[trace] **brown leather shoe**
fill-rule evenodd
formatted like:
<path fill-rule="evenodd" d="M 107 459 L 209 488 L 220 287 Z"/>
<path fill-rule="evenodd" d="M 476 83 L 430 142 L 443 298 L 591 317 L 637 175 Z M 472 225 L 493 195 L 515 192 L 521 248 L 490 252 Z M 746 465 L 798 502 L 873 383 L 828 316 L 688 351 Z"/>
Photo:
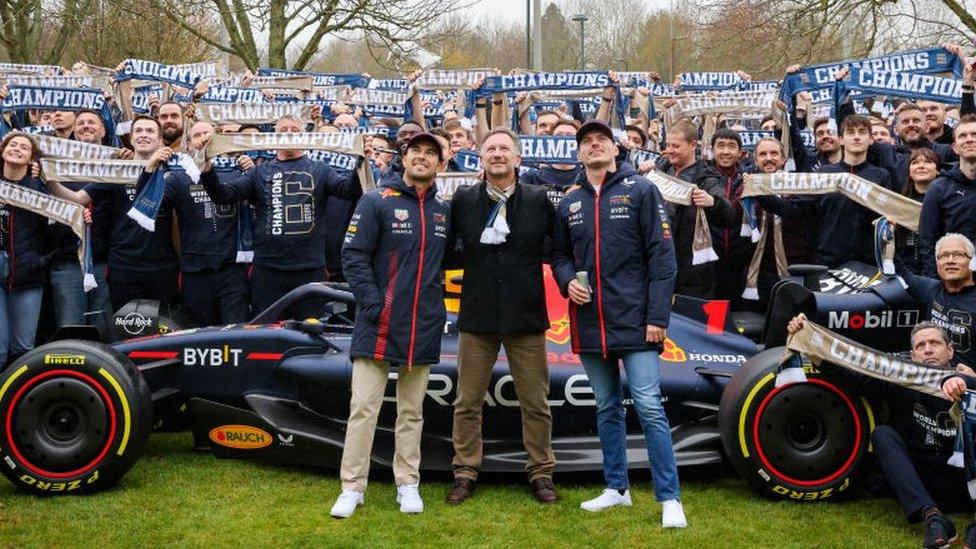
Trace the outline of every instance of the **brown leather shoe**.
<path fill-rule="evenodd" d="M 476 482 L 473 480 L 465 478 L 455 478 L 451 491 L 447 494 L 446 501 L 447 503 L 453 505 L 458 505 L 460 504 L 471 496 L 475 490 Z"/>
<path fill-rule="evenodd" d="M 535 479 L 530 482 L 532 492 L 535 499 L 541 503 L 548 504 L 557 502 L 560 498 L 554 486 L 552 479 L 548 477 L 541 477 Z"/>

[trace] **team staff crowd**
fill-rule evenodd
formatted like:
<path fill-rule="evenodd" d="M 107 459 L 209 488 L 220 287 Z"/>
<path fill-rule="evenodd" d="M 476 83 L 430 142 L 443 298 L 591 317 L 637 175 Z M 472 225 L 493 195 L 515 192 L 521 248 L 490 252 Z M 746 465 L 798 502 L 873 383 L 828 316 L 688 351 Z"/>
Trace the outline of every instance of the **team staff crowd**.
<path fill-rule="evenodd" d="M 885 217 L 842 193 L 746 193 L 749 174 L 809 173 L 811 180 L 847 174 L 920 203 L 917 231 L 895 225 L 893 268 L 930 315 L 912 337 L 913 358 L 949 368 L 975 364 L 973 242 L 976 237 L 976 118 L 973 96 L 975 61 L 958 45 L 939 47 L 940 77 L 957 85 L 946 98 L 931 91 L 880 90 L 865 72 L 883 64 L 850 59 L 825 69 L 791 66 L 781 82 L 755 82 L 745 73 L 686 73 L 665 84 L 653 73 L 591 72 L 499 75 L 496 71 L 418 71 L 402 79 L 267 70 L 258 75 L 207 74 L 207 64 L 181 67 L 128 59 L 113 70 L 78 63 L 71 71 L 40 65 L 3 65 L 0 157 L 4 183 L 87 206 L 85 237 L 27 208 L 6 190 L 0 198 L 0 362 L 8 364 L 62 325 L 112 326 L 112 313 L 136 298 L 154 300 L 180 311 L 187 327 L 246 322 L 291 290 L 311 281 L 347 282 L 358 303 L 352 341 L 352 398 L 341 469 L 342 490 L 330 514 L 348 518 L 365 499 L 373 437 L 390 370 L 396 368 L 396 448 L 393 467 L 401 512 L 422 513 L 419 477 L 422 407 L 430 366 L 438 363 L 444 321 L 444 269 L 464 269 L 460 309 L 458 394 L 454 420 L 454 480 L 446 502 L 460 505 L 476 493 L 482 456 L 482 403 L 499 351 L 504 347 L 520 404 L 529 491 L 541 504 L 557 503 L 545 331 L 549 328 L 542 277 L 547 264 L 569 304 L 573 344 L 594 390 L 607 489 L 580 506 L 589 513 L 631 504 L 621 366 L 643 430 L 663 527 L 686 527 L 669 425 L 662 406 L 659 363 L 674 294 L 731 301 L 736 308 L 761 311 L 790 264 L 816 263 L 835 268 L 853 262 L 878 264 L 876 222 Z M 955 532 L 930 497 L 899 489 L 914 461 L 890 452 L 885 471 L 910 520 L 926 520 L 926 547 L 945 547 Z M 71 159 L 92 178 L 55 175 L 53 159 Z M 898 424 L 875 435 L 879 450 L 897 448 Z M 703 86 L 700 74 L 732 75 L 733 84 Z M 309 303 L 290 311 L 297 319 L 319 314 Z M 128 179 L 104 175 L 133 165 L 137 171 Z M 946 392 L 958 397 L 958 382 L 949 380 Z M 829 75 L 814 87 L 807 74 Z"/>

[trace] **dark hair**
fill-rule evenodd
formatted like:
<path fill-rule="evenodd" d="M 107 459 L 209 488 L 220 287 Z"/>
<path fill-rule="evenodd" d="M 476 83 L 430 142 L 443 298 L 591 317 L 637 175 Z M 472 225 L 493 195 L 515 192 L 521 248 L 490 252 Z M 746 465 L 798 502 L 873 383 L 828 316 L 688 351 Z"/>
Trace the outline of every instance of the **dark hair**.
<path fill-rule="evenodd" d="M 154 117 L 149 115 L 143 114 L 137 114 L 132 120 L 130 127 L 130 132 L 131 134 L 131 129 L 138 121 L 143 120 L 148 120 L 152 122 L 157 126 L 157 130 L 161 133 L 161 126 L 158 120 Z"/>
<path fill-rule="evenodd" d="M 449 132 L 445 129 L 441 127 L 435 127 L 428 130 L 428 134 L 429 133 L 436 136 L 441 137 L 449 141 L 451 138 Z"/>
<path fill-rule="evenodd" d="M 17 137 L 22 137 L 26 139 L 30 142 L 32 147 L 31 152 L 31 156 L 28 165 L 39 160 L 40 156 L 40 151 L 38 143 L 36 139 L 33 135 L 26 133 L 17 131 L 13 131 L 6 134 L 0 142 L 0 169 L 2 169 L 4 162 L 2 155 L 11 140 Z"/>
<path fill-rule="evenodd" d="M 625 126 L 625 131 L 634 131 L 640 136 L 641 140 L 640 147 L 642 148 L 647 145 L 648 137 L 647 133 L 639 126 L 633 124 Z"/>
<path fill-rule="evenodd" d="M 252 124 L 243 124 L 238 127 L 237 132 L 237 133 L 241 133 L 242 132 L 246 129 L 254 129 L 258 131 L 259 133 L 262 129 L 258 126 L 260 125 Z"/>
<path fill-rule="evenodd" d="M 871 131 L 872 125 L 870 118 L 862 115 L 853 115 L 849 115 L 841 122 L 840 133 L 842 136 L 848 129 L 865 128 L 869 132 Z"/>
<path fill-rule="evenodd" d="M 711 139 L 711 145 L 713 149 L 718 139 L 722 139 L 734 141 L 741 150 L 742 146 L 742 141 L 738 132 L 730 128 L 727 127 L 721 128 L 715 131 Z"/>
<path fill-rule="evenodd" d="M 75 114 L 76 119 L 84 114 L 88 114 L 94 116 L 102 125 L 104 129 L 105 124 L 100 112 L 90 109 L 81 109 L 83 110 L 78 110 Z"/>
<path fill-rule="evenodd" d="M 936 167 L 936 173 L 937 177 L 940 164 L 940 160 L 938 156 L 932 149 L 925 147 L 920 147 L 913 150 L 910 155 L 908 165 L 909 172 L 907 176 L 906 181 L 900 194 L 911 197 L 914 193 L 914 182 L 911 176 L 911 164 L 918 158 L 923 157 L 934 163 Z"/>
<path fill-rule="evenodd" d="M 818 127 L 822 125 L 827 124 L 831 121 L 829 117 L 820 117 L 816 119 L 815 119 L 813 124 L 812 129 L 815 132 Z"/>

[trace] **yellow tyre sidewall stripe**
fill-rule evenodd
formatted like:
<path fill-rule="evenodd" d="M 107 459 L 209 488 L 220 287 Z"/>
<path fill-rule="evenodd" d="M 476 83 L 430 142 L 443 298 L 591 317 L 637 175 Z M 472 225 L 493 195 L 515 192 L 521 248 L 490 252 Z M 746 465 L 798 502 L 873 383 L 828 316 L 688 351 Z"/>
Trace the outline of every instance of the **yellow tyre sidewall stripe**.
<path fill-rule="evenodd" d="M 122 439 L 119 447 L 117 451 L 117 455 L 122 456 L 126 448 L 130 436 L 131 424 L 131 416 L 128 402 L 118 381 L 108 372 L 103 368 L 99 368 L 99 374 L 106 378 L 118 394 L 121 405 L 123 410 L 124 426 Z"/>
<path fill-rule="evenodd" d="M 8 389 L 13 384 L 15 380 L 27 371 L 29 367 L 26 364 L 21 366 L 18 370 L 9 377 L 0 388 L 0 401 L 2 401 L 3 397 Z"/>
<path fill-rule="evenodd" d="M 760 390 L 768 383 L 775 378 L 775 373 L 770 372 L 758 381 L 749 392 L 744 402 L 740 413 L 738 425 L 738 430 L 740 446 L 743 457 L 749 457 L 749 453 L 746 442 L 745 431 L 746 418 L 749 412 L 751 403 Z"/>

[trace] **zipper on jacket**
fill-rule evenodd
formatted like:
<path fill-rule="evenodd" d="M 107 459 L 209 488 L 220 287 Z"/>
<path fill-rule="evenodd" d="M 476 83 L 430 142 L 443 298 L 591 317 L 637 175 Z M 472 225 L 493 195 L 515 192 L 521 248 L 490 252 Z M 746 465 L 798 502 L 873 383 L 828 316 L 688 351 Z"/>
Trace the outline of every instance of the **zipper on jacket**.
<path fill-rule="evenodd" d="M 425 202 L 426 193 L 429 189 L 422 195 L 418 196 L 419 200 L 421 234 L 419 258 L 411 319 L 411 329 L 408 354 L 408 371 L 413 362 L 417 317 L 417 312 L 419 301 L 419 294 L 421 289 L 426 241 Z"/>
<path fill-rule="evenodd" d="M 602 356 L 605 360 L 608 354 L 606 340 L 606 334 L 602 301 L 602 290 L 600 260 L 600 198 L 603 188 L 606 183 L 606 175 L 604 175 L 603 180 L 600 185 L 600 189 L 595 192 L 595 267 L 596 289 L 596 296 L 598 319 Z"/>

